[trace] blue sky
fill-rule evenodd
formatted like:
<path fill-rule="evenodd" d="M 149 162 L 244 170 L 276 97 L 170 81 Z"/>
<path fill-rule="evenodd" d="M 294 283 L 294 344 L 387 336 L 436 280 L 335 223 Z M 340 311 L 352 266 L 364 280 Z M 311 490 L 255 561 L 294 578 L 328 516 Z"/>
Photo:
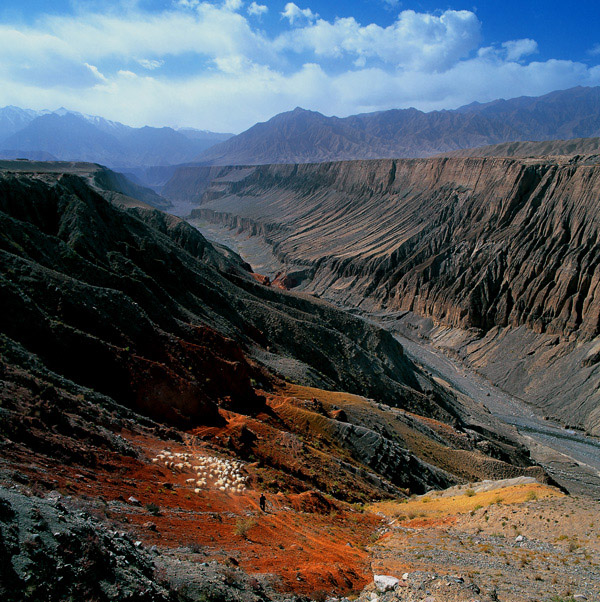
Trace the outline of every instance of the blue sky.
<path fill-rule="evenodd" d="M 338 1 L 310 0 L 293 2 L 257 0 L 124 0 L 111 2 L 95 0 L 2 0 L 0 7 L 0 107 L 9 104 L 36 109 L 65 107 L 134 125 L 168 125 L 237 132 L 296 106 L 342 116 L 362 112 L 414 106 L 423 110 L 451 109 L 470 102 L 544 93 L 578 85 L 600 85 L 600 2 L 592 1 L 568 3 L 551 0 L 464 2 L 373 0 Z"/>

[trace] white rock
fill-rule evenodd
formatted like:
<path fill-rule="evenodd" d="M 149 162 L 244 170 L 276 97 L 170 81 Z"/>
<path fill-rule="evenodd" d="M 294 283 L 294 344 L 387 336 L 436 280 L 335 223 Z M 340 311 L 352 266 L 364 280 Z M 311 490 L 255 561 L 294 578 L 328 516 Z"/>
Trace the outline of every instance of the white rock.
<path fill-rule="evenodd" d="M 382 575 L 374 575 L 374 582 L 378 590 L 383 593 L 383 592 L 390 591 L 396 588 L 399 583 L 399 579 L 392 576 Z"/>
<path fill-rule="evenodd" d="M 402 580 L 405 581 L 407 581 L 409 577 L 409 573 L 404 573 L 402 576 Z"/>
<path fill-rule="evenodd" d="M 515 540 L 517 542 L 522 542 L 524 540 L 524 536 L 522 535 L 518 535 Z"/>

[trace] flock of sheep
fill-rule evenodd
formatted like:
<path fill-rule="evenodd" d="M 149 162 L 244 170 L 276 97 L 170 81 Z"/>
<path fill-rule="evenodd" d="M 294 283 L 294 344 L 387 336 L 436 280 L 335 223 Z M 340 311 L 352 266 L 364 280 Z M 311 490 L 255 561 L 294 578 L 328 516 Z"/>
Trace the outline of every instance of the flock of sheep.
<path fill-rule="evenodd" d="M 163 450 L 151 461 L 156 464 L 162 464 L 176 473 L 186 473 L 194 472 L 197 477 L 186 479 L 185 484 L 194 488 L 194 493 L 199 494 L 203 489 L 214 487 L 224 492 L 235 493 L 242 493 L 246 491 L 247 478 L 242 474 L 243 462 L 219 458 L 215 456 L 203 456 L 186 453 L 172 452 L 168 450 Z"/>

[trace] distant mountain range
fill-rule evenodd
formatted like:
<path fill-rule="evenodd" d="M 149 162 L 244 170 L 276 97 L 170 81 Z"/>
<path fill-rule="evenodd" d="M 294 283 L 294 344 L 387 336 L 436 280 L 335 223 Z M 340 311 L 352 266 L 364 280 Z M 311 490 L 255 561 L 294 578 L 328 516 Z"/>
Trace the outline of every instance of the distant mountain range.
<path fill-rule="evenodd" d="M 135 128 L 96 116 L 88 116 L 62 108 L 56 111 L 34 111 L 11 106 L 0 109 L 0 159 L 26 158 L 36 160 L 58 160 L 94 162 L 117 168 L 135 168 L 148 166 L 181 164 L 190 161 L 207 148 L 232 136 L 232 134 L 223 134 L 188 128 L 177 130 L 167 127 L 159 128 L 149 127 Z"/>
<path fill-rule="evenodd" d="M 266 122 L 257 124 L 236 136 L 186 128 L 179 129 L 146 127 L 135 128 L 99 117 L 85 115 L 65 109 L 38 112 L 11 106 L 0 109 L 0 159 L 15 159 L 85 161 L 99 163 L 125 173 L 144 184 L 158 190 L 170 179 L 176 165 L 191 163 L 203 165 L 247 165 L 281 163 L 303 163 L 359 159 L 425 157 L 467 149 L 518 141 L 566 140 L 600 136 L 600 87 L 577 87 L 568 90 L 556 91 L 540 97 L 522 97 L 485 103 L 473 103 L 454 110 L 423 112 L 413 108 L 362 114 L 340 118 L 298 108 L 278 115 Z"/>
<path fill-rule="evenodd" d="M 473 103 L 455 110 L 445 110 L 426 113 L 413 108 L 356 115 L 344 118 L 327 117 L 319 113 L 299 108 L 276 116 L 264 123 L 257 124 L 246 131 L 206 150 L 195 159 L 199 163 L 213 165 L 230 165 L 315 162 L 358 159 L 425 157 L 457 150 L 514 141 L 565 139 L 600 136 L 600 87 L 577 87 L 572 89 L 553 92 L 540 97 L 523 97 L 486 103 Z"/>

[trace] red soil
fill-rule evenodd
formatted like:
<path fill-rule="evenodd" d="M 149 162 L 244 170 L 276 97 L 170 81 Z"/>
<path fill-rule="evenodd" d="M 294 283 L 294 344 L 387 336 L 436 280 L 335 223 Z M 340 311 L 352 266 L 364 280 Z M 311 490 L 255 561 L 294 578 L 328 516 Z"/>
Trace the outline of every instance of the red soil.
<path fill-rule="evenodd" d="M 47 458 L 41 459 L 21 451 L 5 456 L 5 466 L 28 475 L 32 483 L 42 483 L 88 505 L 91 512 L 103 514 L 121 530 L 129 531 L 147 546 L 154 545 L 160 548 L 179 548 L 191 545 L 199 562 L 214 560 L 230 563 L 232 558 L 248 573 L 268 573 L 279 576 L 279 586 L 282 590 L 308 594 L 320 591 L 342 594 L 360 590 L 372 579 L 366 545 L 381 520 L 373 514 L 357 512 L 352 506 L 331 500 L 316 493 L 287 494 L 266 492 L 267 512 L 260 511 L 258 501 L 261 491 L 251 488 L 240 494 L 226 493 L 212 487 L 196 495 L 185 480 L 195 475 L 190 471 L 178 473 L 150 461 L 168 444 L 152 436 L 123 432 L 123 436 L 141 452 L 138 460 L 109 453 L 100 458 L 96 469 L 60 465 Z M 215 447 L 194 437 L 188 437 L 188 443 L 167 445 L 171 451 L 234 458 L 231 453 L 217 451 Z M 199 428 L 196 433 L 217 436 L 224 440 L 248 418 L 224 412 L 230 420 L 226 427 Z M 252 520 L 245 537 L 238 534 L 240 521 Z M 255 481 L 255 465 L 247 464 L 248 482 Z M 131 495 L 140 501 L 138 506 L 127 501 Z M 159 515 L 153 514 L 151 504 L 160 507 Z"/>

